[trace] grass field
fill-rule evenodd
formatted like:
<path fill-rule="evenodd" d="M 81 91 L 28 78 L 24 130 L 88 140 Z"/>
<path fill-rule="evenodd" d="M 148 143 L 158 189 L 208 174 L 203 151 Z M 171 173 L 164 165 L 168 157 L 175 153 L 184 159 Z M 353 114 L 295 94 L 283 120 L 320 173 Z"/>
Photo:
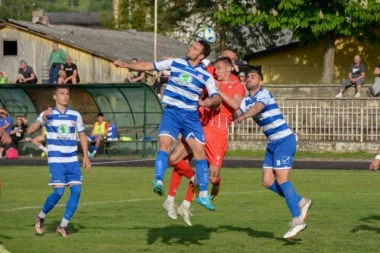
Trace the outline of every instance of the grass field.
<path fill-rule="evenodd" d="M 57 207 L 50 212 L 46 221 L 46 232 L 44 236 L 37 236 L 34 232 L 34 220 L 51 189 L 47 186 L 48 176 L 47 167 L 1 167 L 0 169 L 0 177 L 3 183 L 0 205 L 0 241 L 11 252 L 33 253 L 76 252 L 153 252 L 157 253 L 178 252 L 349 252 L 378 252 L 378 242 L 380 237 L 379 186 L 380 175 L 368 171 L 294 170 L 292 176 L 293 182 L 299 193 L 313 199 L 314 203 L 307 221 L 309 227 L 295 239 L 286 241 L 281 238 L 288 228 L 287 224 L 291 219 L 284 200 L 261 187 L 261 171 L 257 169 L 223 169 L 222 195 L 215 203 L 217 210 L 211 213 L 194 203 L 193 207 L 192 227 L 187 227 L 181 219 L 171 221 L 161 207 L 165 198 L 153 195 L 151 180 L 153 176 L 152 168 L 94 167 L 90 173 L 83 172 L 84 182 L 81 203 L 69 226 L 70 238 L 61 238 L 55 232 L 63 213 L 68 191 Z M 181 188 L 178 193 L 178 197 L 183 196 L 185 188 Z M 177 198 L 177 202 L 181 203 L 181 198 Z"/>

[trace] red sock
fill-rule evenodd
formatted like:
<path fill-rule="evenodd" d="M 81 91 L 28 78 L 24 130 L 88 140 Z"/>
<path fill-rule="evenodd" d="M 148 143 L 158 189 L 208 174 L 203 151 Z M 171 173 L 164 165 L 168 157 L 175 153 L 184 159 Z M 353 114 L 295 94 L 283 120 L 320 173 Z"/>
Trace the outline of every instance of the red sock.
<path fill-rule="evenodd" d="M 194 176 L 195 173 L 192 169 L 190 165 L 187 161 L 183 160 L 181 160 L 181 161 L 174 165 L 174 166 L 178 171 L 181 174 L 187 178 L 190 179 Z"/>
<path fill-rule="evenodd" d="M 189 184 L 185 198 L 185 200 L 191 203 L 192 201 L 192 200 L 194 193 L 194 186 L 192 182 L 189 183 Z"/>
<path fill-rule="evenodd" d="M 168 194 L 170 196 L 175 197 L 176 193 L 177 190 L 180 184 L 181 180 L 181 175 L 175 167 L 174 169 L 171 177 L 170 184 Z"/>
<path fill-rule="evenodd" d="M 217 180 L 215 183 L 212 184 L 215 186 L 219 186 L 221 181 L 221 179 L 220 175 L 218 175 Z"/>

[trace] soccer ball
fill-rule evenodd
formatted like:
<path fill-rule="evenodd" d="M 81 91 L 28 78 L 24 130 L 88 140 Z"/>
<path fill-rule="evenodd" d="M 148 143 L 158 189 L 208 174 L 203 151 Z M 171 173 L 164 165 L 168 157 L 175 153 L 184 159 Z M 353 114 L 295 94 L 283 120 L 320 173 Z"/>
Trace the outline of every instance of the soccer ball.
<path fill-rule="evenodd" d="M 211 44 L 215 42 L 216 40 L 216 35 L 213 29 L 209 27 L 206 26 L 201 28 L 196 32 L 196 38 L 201 39 L 209 44 Z"/>

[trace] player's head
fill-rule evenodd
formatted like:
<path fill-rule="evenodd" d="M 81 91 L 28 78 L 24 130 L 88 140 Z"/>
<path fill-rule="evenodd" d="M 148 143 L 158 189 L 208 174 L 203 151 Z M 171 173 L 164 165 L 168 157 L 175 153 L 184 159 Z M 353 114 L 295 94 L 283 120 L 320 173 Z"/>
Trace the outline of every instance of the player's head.
<path fill-rule="evenodd" d="M 230 48 L 223 50 L 220 56 L 221 57 L 226 57 L 230 58 L 233 64 L 235 64 L 235 63 L 237 56 L 236 52 L 232 49 L 228 49 Z"/>
<path fill-rule="evenodd" d="M 195 41 L 189 48 L 186 54 L 186 58 L 187 58 L 192 61 L 196 61 L 200 62 L 201 61 L 210 55 L 211 51 L 211 48 L 209 44 L 202 40 L 198 41 Z"/>
<path fill-rule="evenodd" d="M 228 57 L 219 57 L 215 62 L 215 74 L 218 81 L 229 81 L 230 79 L 230 74 L 232 70 L 233 72 L 234 67 L 232 62 L 230 58 Z"/>
<path fill-rule="evenodd" d="M 104 118 L 104 114 L 101 112 L 100 111 L 97 115 L 97 121 L 99 122 L 103 122 Z"/>
<path fill-rule="evenodd" d="M 56 102 L 56 105 L 65 106 L 67 106 L 69 99 L 69 87 L 64 85 L 57 85 L 54 90 L 53 97 Z"/>
<path fill-rule="evenodd" d="M 261 72 L 257 70 L 253 70 L 249 71 L 246 82 L 246 86 L 249 91 L 254 90 L 255 90 L 260 87 L 263 83 L 263 76 Z"/>

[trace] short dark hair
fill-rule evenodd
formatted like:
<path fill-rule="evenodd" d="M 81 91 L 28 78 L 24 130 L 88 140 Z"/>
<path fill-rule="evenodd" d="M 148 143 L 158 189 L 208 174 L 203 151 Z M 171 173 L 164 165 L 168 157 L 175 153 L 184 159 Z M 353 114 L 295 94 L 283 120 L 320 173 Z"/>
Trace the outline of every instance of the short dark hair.
<path fill-rule="evenodd" d="M 206 41 L 202 40 L 198 40 L 197 42 L 201 44 L 203 47 L 203 49 L 201 53 L 205 56 L 203 57 L 206 58 L 210 55 L 211 51 L 211 48 L 210 43 L 209 45 Z"/>
<path fill-rule="evenodd" d="M 67 89 L 69 91 L 70 90 L 68 86 L 64 85 L 56 85 L 54 89 L 53 95 L 55 95 L 57 91 L 57 90 L 62 89 Z"/>
<path fill-rule="evenodd" d="M 133 60 L 138 61 L 138 59 L 136 58 L 132 58 L 131 61 L 135 61 Z"/>
<path fill-rule="evenodd" d="M 237 53 L 234 49 L 230 48 L 224 48 L 226 49 L 222 50 L 222 52 L 225 51 L 230 51 L 235 54 L 237 55 Z"/>
<path fill-rule="evenodd" d="M 219 62 L 223 62 L 226 63 L 232 67 L 234 66 L 230 58 L 228 57 L 220 57 L 215 61 L 214 65 L 215 64 Z"/>
<path fill-rule="evenodd" d="M 257 70 L 253 69 L 255 70 L 250 70 L 249 73 L 257 73 L 262 81 L 265 80 L 263 78 L 263 74 L 258 70 Z"/>
<path fill-rule="evenodd" d="M 104 117 L 104 114 L 101 112 L 100 111 L 97 115 L 98 118 L 100 116 Z"/>

